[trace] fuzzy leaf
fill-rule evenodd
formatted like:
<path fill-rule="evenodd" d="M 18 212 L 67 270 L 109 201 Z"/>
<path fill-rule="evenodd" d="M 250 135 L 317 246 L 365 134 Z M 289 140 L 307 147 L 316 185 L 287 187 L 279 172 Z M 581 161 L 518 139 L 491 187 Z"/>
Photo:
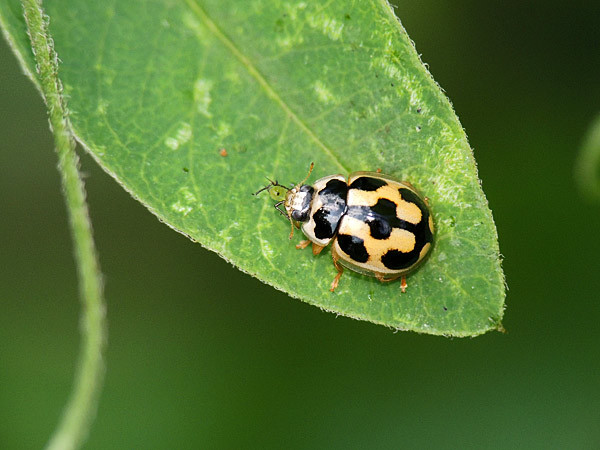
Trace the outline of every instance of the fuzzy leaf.
<path fill-rule="evenodd" d="M 256 0 L 247 2 L 216 0 L 156 0 L 141 2 L 92 2 L 80 0 L 55 0 L 44 3 L 50 18 L 50 28 L 61 63 L 60 71 L 76 137 L 101 166 L 164 222 L 227 259 L 242 270 L 296 297 L 332 312 L 401 329 L 435 334 L 470 336 L 500 327 L 504 298 L 504 284 L 494 223 L 478 179 L 473 154 L 450 104 L 419 59 L 413 45 L 385 0 L 370 0 L 343 2 Z M 401 295 L 399 283 L 385 283 L 346 271 L 335 294 L 327 291 L 335 273 L 328 249 L 318 256 L 294 248 L 301 235 L 288 242 L 289 223 L 274 210 L 269 196 L 254 197 L 250 194 L 265 184 L 265 175 L 289 184 L 304 178 L 311 160 L 316 163 L 312 179 L 335 173 L 381 169 L 384 173 L 409 181 L 429 199 L 437 229 L 436 244 L 426 264 L 408 278 L 408 292 Z M 35 74 L 18 0 L 0 1 L 0 17 L 4 31 L 27 71 Z"/>

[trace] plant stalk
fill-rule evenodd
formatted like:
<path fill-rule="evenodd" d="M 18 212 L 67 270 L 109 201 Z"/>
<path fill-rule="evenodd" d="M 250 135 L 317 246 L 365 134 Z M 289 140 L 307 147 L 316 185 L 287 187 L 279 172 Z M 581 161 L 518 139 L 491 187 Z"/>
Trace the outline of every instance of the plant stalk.
<path fill-rule="evenodd" d="M 52 450 L 67 450 L 79 448 L 87 436 L 90 425 L 95 416 L 104 375 L 103 353 L 106 343 L 105 305 L 103 297 L 103 283 L 93 239 L 84 186 L 79 170 L 79 160 L 75 150 L 75 141 L 70 129 L 66 104 L 62 92 L 62 86 L 58 77 L 58 59 L 54 49 L 53 42 L 48 32 L 48 17 L 44 14 L 40 0 L 22 0 L 24 15 L 36 64 L 37 74 L 43 96 L 48 109 L 50 125 L 54 135 L 63 192 L 68 212 L 78 274 L 79 292 L 82 305 L 81 322 L 82 341 L 73 389 L 60 422 L 46 447 Z"/>

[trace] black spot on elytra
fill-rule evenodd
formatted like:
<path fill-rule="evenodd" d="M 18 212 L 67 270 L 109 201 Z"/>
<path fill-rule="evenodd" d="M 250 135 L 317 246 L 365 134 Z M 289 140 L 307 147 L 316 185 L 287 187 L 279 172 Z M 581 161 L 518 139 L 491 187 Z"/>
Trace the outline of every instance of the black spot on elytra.
<path fill-rule="evenodd" d="M 417 262 L 419 257 L 419 252 L 414 249 L 410 252 L 405 253 L 395 249 L 392 249 L 385 253 L 381 258 L 381 260 L 385 267 L 392 270 L 399 270 L 407 268 L 411 266 Z"/>
<path fill-rule="evenodd" d="M 327 182 L 324 188 L 319 191 L 318 195 L 322 205 L 313 215 L 313 219 L 315 223 L 315 227 L 314 231 L 315 235 L 318 239 L 329 239 L 334 236 L 341 218 L 346 211 L 346 201 L 348 186 L 344 180 L 332 179 Z"/>
<path fill-rule="evenodd" d="M 432 243 L 433 237 L 429 225 L 429 211 L 423 200 L 411 190 L 404 188 L 398 188 L 403 200 L 417 205 L 422 213 L 421 221 L 417 224 L 410 223 L 397 217 L 396 204 L 387 198 L 382 198 L 373 206 L 348 206 L 346 215 L 362 221 L 368 225 L 372 238 L 383 240 L 390 237 L 393 228 L 403 229 L 415 234 L 415 246 L 410 252 L 402 252 L 397 249 L 391 249 L 382 256 L 381 261 L 388 268 L 392 270 L 401 270 L 409 267 L 418 261 L 422 248 L 428 243 Z"/>
<path fill-rule="evenodd" d="M 381 240 L 389 238 L 391 234 L 392 228 L 389 222 L 378 218 L 375 218 L 367 222 L 370 229 L 370 233 L 373 238 Z"/>
<path fill-rule="evenodd" d="M 337 236 L 338 244 L 342 251 L 350 256 L 353 260 L 361 263 L 365 263 L 369 259 L 369 255 L 364 244 L 363 240 L 355 236 L 343 234 Z"/>
<path fill-rule="evenodd" d="M 403 200 L 411 203 L 415 203 L 421 210 L 426 209 L 427 209 L 425 204 L 424 202 L 416 193 L 409 189 L 405 188 L 399 188 L 399 192 Z"/>
<path fill-rule="evenodd" d="M 397 228 L 408 229 L 411 224 L 398 218 L 396 214 L 397 205 L 393 202 L 386 198 L 382 198 L 373 206 L 349 206 L 346 214 L 350 217 L 352 217 L 364 222 L 369 226 L 371 235 L 374 239 L 385 239 L 389 238 L 393 227 Z"/>
<path fill-rule="evenodd" d="M 350 189 L 357 189 L 365 191 L 375 191 L 379 188 L 386 185 L 388 183 L 381 179 L 367 176 L 363 176 L 358 178 L 351 183 Z"/>
<path fill-rule="evenodd" d="M 377 204 L 370 208 L 372 214 L 370 214 L 368 223 L 370 228 L 372 237 L 376 239 L 387 239 L 390 235 L 393 227 L 402 227 L 404 221 L 398 219 L 396 213 L 397 205 L 388 199 L 383 198 L 378 200 Z"/>

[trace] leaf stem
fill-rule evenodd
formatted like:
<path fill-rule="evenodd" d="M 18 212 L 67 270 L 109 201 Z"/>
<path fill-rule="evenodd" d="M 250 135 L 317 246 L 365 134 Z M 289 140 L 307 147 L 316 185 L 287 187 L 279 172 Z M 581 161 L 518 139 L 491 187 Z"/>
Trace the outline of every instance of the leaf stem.
<path fill-rule="evenodd" d="M 79 288 L 82 305 L 81 322 L 82 342 L 73 390 L 60 422 L 46 448 L 53 450 L 77 449 L 86 438 L 89 427 L 95 415 L 104 375 L 103 352 L 106 341 L 105 309 L 102 278 L 96 253 L 88 211 L 84 186 L 79 171 L 79 160 L 75 150 L 75 142 L 70 128 L 65 101 L 62 95 L 62 88 L 58 75 L 58 59 L 54 49 L 53 42 L 48 33 L 48 17 L 44 14 L 40 0 L 22 0 L 24 15 L 36 63 L 36 67 L 42 93 L 48 109 L 50 125 L 54 136 L 63 191 L 68 212 L 78 273 Z"/>
<path fill-rule="evenodd" d="M 600 115 L 598 115 L 590 125 L 586 134 L 575 165 L 575 177 L 581 192 L 590 200 L 600 201 Z"/>

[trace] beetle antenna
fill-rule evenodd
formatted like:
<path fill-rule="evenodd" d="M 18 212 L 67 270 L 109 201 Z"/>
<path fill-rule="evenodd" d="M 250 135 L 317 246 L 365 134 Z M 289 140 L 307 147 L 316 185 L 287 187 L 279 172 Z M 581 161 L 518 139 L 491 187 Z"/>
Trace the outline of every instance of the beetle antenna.
<path fill-rule="evenodd" d="M 253 195 L 255 196 L 262 192 L 269 189 L 271 186 L 272 188 L 272 184 L 268 184 L 268 185 L 260 189 L 251 195 Z"/>
<path fill-rule="evenodd" d="M 277 180 L 273 181 L 267 178 L 271 183 L 272 186 L 277 186 L 282 187 L 289 191 L 291 189 L 284 185 L 279 184 Z"/>
<path fill-rule="evenodd" d="M 314 162 L 311 162 L 308 173 L 303 181 L 298 184 L 298 186 L 300 186 L 304 184 L 308 179 L 309 178 L 312 171 L 314 167 Z"/>
<path fill-rule="evenodd" d="M 266 190 L 268 191 L 271 188 L 275 186 L 279 186 L 284 188 L 289 191 L 291 189 L 286 186 L 279 184 L 277 180 L 272 180 L 267 177 L 265 177 L 269 182 L 269 184 L 264 187 L 260 189 L 256 192 L 251 195 L 256 195 Z"/>

